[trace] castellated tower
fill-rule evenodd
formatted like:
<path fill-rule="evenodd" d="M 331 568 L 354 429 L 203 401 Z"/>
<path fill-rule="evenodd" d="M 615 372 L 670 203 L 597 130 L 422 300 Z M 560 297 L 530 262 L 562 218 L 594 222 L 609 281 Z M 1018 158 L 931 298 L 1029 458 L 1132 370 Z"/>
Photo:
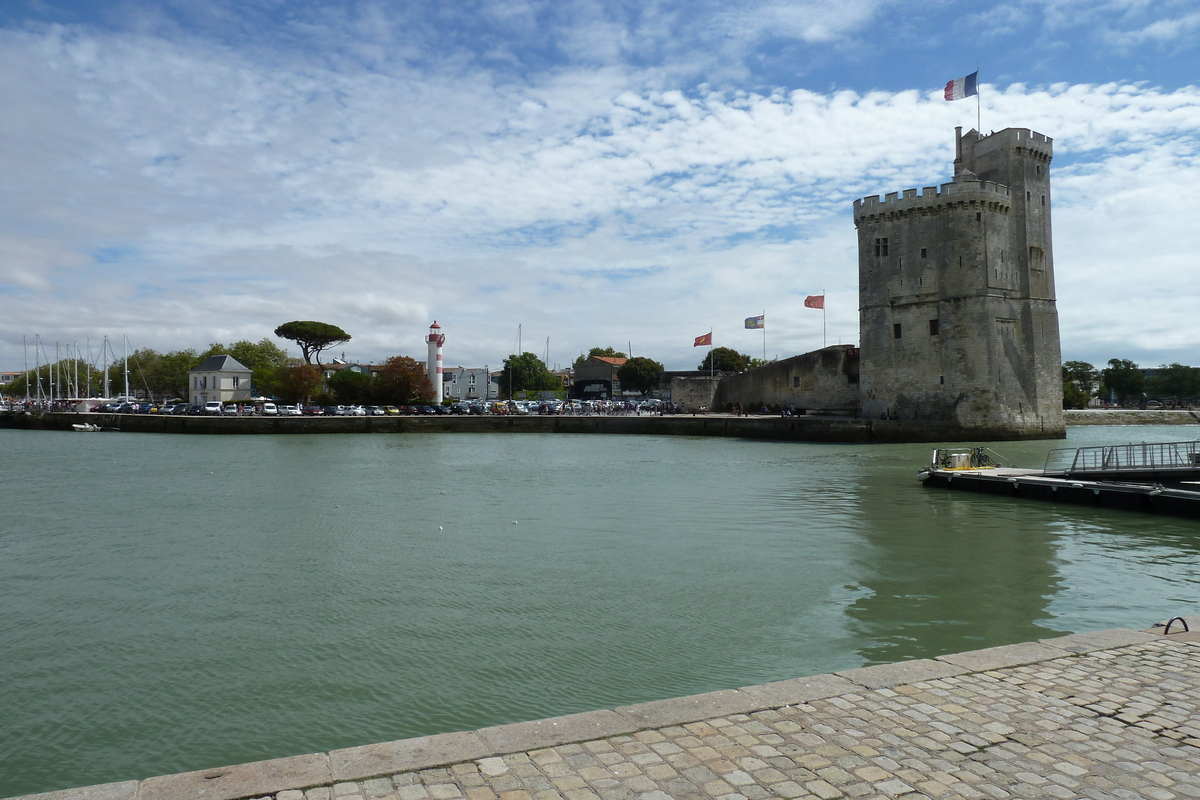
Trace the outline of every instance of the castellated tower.
<path fill-rule="evenodd" d="M 1008 129 L 986 136 L 957 129 L 954 180 L 950 183 L 856 200 L 853 215 L 858 233 L 861 337 L 860 404 L 862 417 L 928 421 L 944 430 L 946 439 L 1064 438 L 1059 330 L 1055 303 L 1051 233 L 1049 165 L 1052 157 L 1052 139 L 1025 129 Z"/>

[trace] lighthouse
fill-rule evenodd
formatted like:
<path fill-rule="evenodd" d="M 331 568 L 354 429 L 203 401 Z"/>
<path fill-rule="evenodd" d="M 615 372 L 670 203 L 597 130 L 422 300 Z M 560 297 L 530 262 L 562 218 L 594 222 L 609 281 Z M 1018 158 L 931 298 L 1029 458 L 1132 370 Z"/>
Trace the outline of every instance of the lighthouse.
<path fill-rule="evenodd" d="M 440 405 L 443 399 L 442 362 L 442 346 L 446 337 L 435 320 L 430 328 L 429 334 L 426 339 L 428 346 L 427 372 L 434 391 L 435 403 Z"/>

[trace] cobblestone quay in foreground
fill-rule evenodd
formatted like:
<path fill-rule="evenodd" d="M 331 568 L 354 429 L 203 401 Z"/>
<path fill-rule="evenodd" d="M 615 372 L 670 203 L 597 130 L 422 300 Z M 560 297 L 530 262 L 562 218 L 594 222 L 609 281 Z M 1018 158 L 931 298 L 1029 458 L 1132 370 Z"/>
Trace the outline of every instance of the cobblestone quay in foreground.
<path fill-rule="evenodd" d="M 1200 634 L 1164 635 L 1120 629 L 887 665 L 537 721 L 39 795 L 39 800 L 231 800 L 254 797 L 299 800 L 753 800 L 808 798 L 1200 798 Z"/>

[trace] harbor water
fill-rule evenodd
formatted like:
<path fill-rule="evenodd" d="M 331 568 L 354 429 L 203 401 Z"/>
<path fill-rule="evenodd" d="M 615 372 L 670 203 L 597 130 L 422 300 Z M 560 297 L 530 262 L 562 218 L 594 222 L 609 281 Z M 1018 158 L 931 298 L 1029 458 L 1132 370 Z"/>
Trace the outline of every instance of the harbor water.
<path fill-rule="evenodd" d="M 278 436 L 181 436 L 0 430 L 7 465 L 0 548 L 0 797 L 155 775 L 557 715 L 1104 628 L 1134 627 L 1195 610 L 1200 588 L 1200 527 L 1196 521 L 922 489 L 915 476 L 934 445 L 820 445 L 709 438 L 533 434 L 410 434 Z M 1051 448 L 1196 438 L 1193 426 L 1101 427 L 1070 428 L 1068 441 L 996 444 L 1017 466 L 1040 467 Z"/>

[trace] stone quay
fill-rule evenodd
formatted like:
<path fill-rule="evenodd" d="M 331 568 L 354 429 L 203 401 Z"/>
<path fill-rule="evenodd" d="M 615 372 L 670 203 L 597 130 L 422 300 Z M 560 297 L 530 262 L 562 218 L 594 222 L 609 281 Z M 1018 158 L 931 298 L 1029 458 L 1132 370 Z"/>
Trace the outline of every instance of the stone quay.
<path fill-rule="evenodd" d="M 841 798 L 1200 798 L 1200 630 L 1187 633 L 1178 618 L 1146 631 L 1115 629 L 885 665 L 599 711 L 173 775 L 26 796 L 25 800 L 476 800 L 834 800 Z M 1200 625 L 1200 615 L 1182 619 L 1189 627 Z"/>

